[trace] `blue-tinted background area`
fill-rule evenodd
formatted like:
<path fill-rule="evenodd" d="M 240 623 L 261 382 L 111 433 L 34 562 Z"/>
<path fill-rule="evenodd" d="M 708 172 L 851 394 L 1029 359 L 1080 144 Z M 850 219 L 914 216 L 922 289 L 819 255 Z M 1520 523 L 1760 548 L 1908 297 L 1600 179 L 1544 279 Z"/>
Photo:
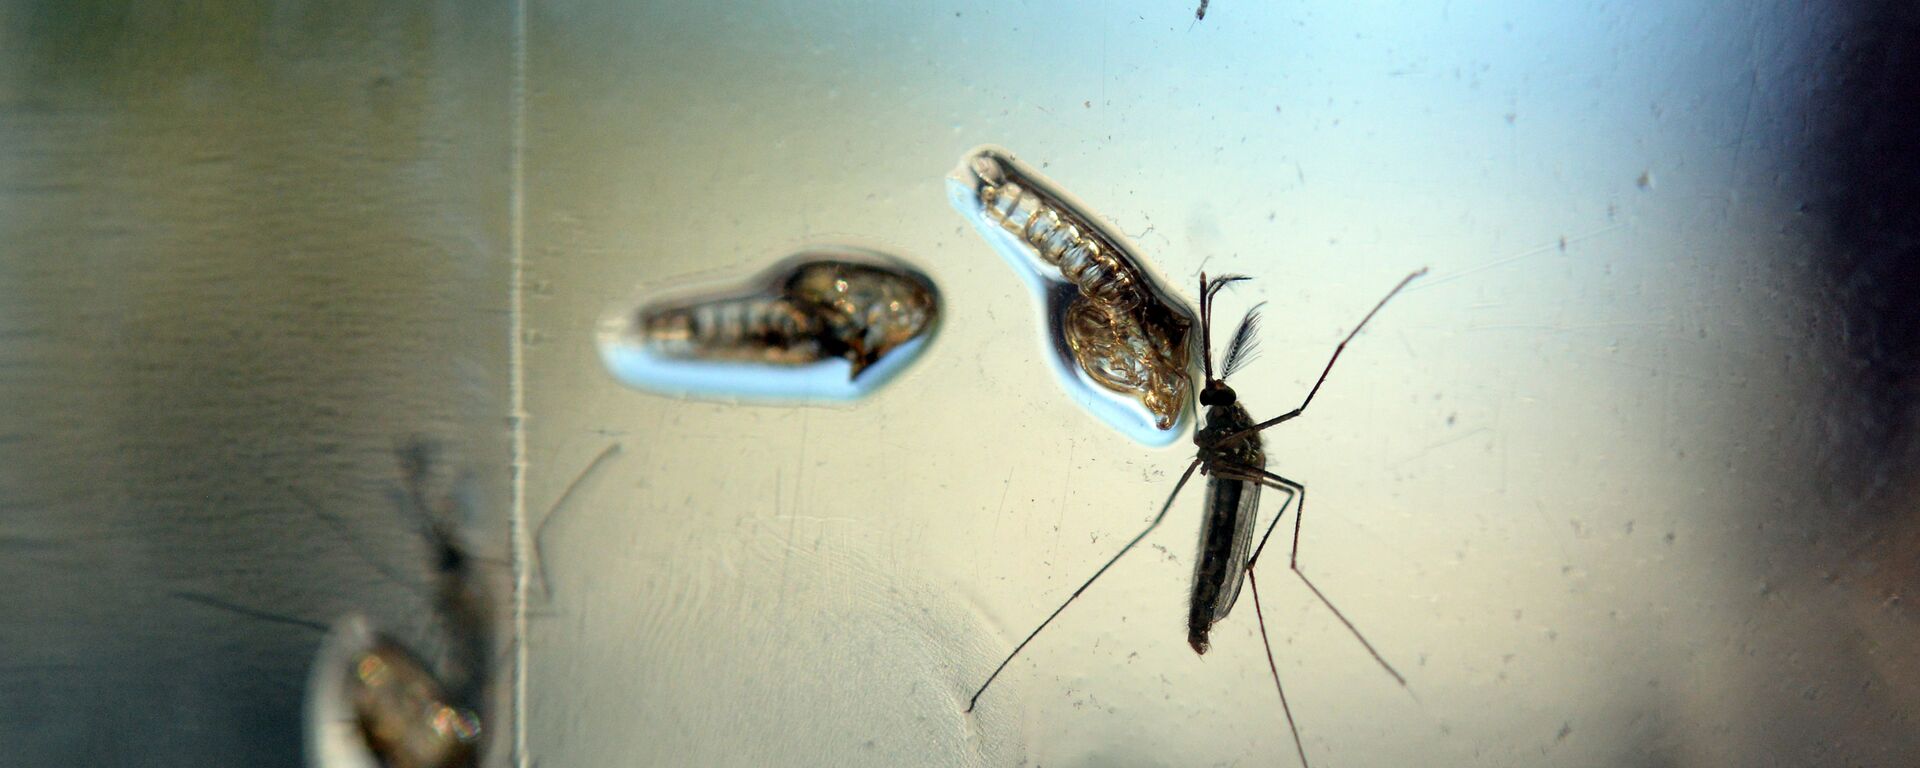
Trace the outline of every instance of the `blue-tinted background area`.
<path fill-rule="evenodd" d="M 1301 563 L 1410 680 L 1401 691 L 1276 558 L 1261 564 L 1266 616 L 1308 756 L 1318 765 L 1895 765 L 1920 757 L 1912 589 L 1913 483 L 1902 436 L 1913 380 L 1880 368 L 1900 347 L 1848 345 L 1870 326 L 1898 329 L 1902 288 L 1869 295 L 1831 266 L 1864 252 L 1838 214 L 1858 208 L 1862 177 L 1839 164 L 1881 107 L 1852 95 L 1911 31 L 1870 8 L 1797 3 L 1257 3 L 1220 0 L 1197 25 L 1191 3 L 727 3 L 638 10 L 624 3 L 538 4 L 528 14 L 526 188 L 528 296 L 529 516 L 538 516 L 608 441 L 630 449 L 580 487 L 546 536 L 554 601 L 528 624 L 528 748 L 543 761 L 767 765 L 792 759 L 871 765 L 1291 765 L 1294 759 L 1246 594 L 1203 658 L 1184 643 L 1185 594 L 1199 521 L 1196 495 L 1010 666 L 971 717 L 959 711 L 993 664 L 1154 514 L 1191 448 L 1146 449 L 1080 410 L 1051 378 L 1023 283 L 944 201 L 940 176 L 976 144 L 1005 145 L 1115 223 L 1182 290 L 1200 270 L 1254 275 L 1222 301 L 1224 313 L 1267 301 L 1263 353 L 1234 383 L 1256 416 L 1295 406 L 1341 335 L 1404 273 L 1432 267 L 1351 346 L 1309 412 L 1268 438 L 1271 468 L 1312 489 Z M 740 408 L 634 396 L 600 374 L 582 330 L 632 286 L 678 273 L 749 274 L 766 254 L 847 236 L 884 244 L 923 263 L 948 300 L 944 334 L 916 366 L 857 406 L 807 409 Z M 1909 205 L 1880 191 L 1883 213 Z"/>

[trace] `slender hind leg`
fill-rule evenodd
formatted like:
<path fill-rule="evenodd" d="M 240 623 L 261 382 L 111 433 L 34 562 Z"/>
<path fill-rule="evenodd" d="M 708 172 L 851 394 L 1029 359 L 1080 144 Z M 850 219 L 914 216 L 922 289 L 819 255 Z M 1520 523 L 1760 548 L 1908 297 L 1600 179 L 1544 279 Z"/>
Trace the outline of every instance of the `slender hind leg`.
<path fill-rule="evenodd" d="M 1311 768 L 1278 672 L 1264 618 L 1264 613 L 1253 566 L 1257 562 L 1260 550 L 1298 493 L 1293 487 L 1277 484 L 1244 468 L 1235 467 L 1215 470 L 1216 476 L 1258 483 L 1285 493 L 1286 497 L 1275 511 L 1274 516 L 1253 555 L 1248 559 L 1244 572 L 1253 600 L 1266 658 L 1275 687 L 1300 760 L 1303 768 Z"/>
<path fill-rule="evenodd" d="M 1294 743 L 1303 768 L 1311 768 L 1307 758 L 1278 673 L 1265 623 L 1256 579 L 1250 563 L 1246 575 L 1253 599 L 1266 657 Z"/>
<path fill-rule="evenodd" d="M 970 699 L 965 712 L 972 712 L 981 696 L 987 688 L 1017 655 L 1048 625 L 1103 574 L 1163 521 L 1174 501 L 1200 464 L 1200 460 L 1196 458 L 1189 464 L 1158 513 L 1147 526 L 1104 564 L 1026 637 L 1013 650 L 996 668 Z"/>
<path fill-rule="evenodd" d="M 564 489 L 545 515 L 535 526 L 530 542 L 535 566 L 534 575 L 538 580 L 543 601 L 551 601 L 552 595 L 544 551 L 544 537 L 550 524 L 554 523 L 559 513 L 564 510 L 578 489 L 606 462 L 624 450 L 623 443 L 613 442 L 596 455 L 581 472 L 574 477 Z"/>
<path fill-rule="evenodd" d="M 1297 494 L 1299 502 L 1296 508 L 1295 527 L 1289 567 L 1353 635 L 1388 674 L 1404 688 L 1407 684 L 1405 678 L 1382 656 L 1357 628 L 1311 580 L 1298 566 L 1298 556 L 1304 512 L 1306 488 L 1301 484 L 1265 470 L 1248 467 L 1233 467 L 1213 470 L 1215 475 L 1258 482 L 1288 493 L 1290 499 Z M 1246 567 L 1249 578 L 1273 530 L 1277 525 L 1281 515 L 1277 514 L 1249 559 Z"/>

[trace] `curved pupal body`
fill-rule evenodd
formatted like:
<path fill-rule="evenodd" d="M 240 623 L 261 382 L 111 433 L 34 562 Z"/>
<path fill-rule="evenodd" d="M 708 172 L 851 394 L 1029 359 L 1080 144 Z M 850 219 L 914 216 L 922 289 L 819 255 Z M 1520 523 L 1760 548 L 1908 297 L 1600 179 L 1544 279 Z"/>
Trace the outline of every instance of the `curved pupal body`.
<path fill-rule="evenodd" d="M 931 279 L 896 257 L 864 249 L 833 247 L 807 250 L 786 259 L 742 284 L 690 294 L 684 292 L 641 302 L 637 308 L 617 312 L 602 323 L 598 342 L 603 361 L 615 377 L 631 387 L 670 395 L 771 400 L 851 400 L 867 394 L 908 366 L 923 350 L 938 328 L 940 297 Z"/>
<path fill-rule="evenodd" d="M 476 712 L 450 696 L 426 666 L 392 639 L 377 634 L 363 617 L 353 615 L 340 620 L 326 636 L 310 673 L 305 718 L 308 765 L 312 768 L 454 768 L 475 765 L 483 728 Z"/>
<path fill-rule="evenodd" d="M 1097 215 L 1006 151 L 989 145 L 968 153 L 948 180 L 949 199 L 1030 286 L 1047 321 L 1041 333 L 1057 378 L 1077 401 L 1105 422 L 1148 445 L 1166 445 L 1178 438 L 1191 414 L 1193 350 L 1188 338 L 1197 321 L 1191 309 L 1169 290 L 1119 234 L 1101 222 Z"/>

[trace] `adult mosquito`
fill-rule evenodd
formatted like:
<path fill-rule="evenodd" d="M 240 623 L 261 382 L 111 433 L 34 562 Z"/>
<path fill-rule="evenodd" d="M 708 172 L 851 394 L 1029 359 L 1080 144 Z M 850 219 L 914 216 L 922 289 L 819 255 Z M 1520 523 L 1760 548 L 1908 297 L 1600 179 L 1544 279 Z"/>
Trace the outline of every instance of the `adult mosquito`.
<path fill-rule="evenodd" d="M 1200 550 L 1194 573 L 1188 622 L 1188 642 L 1198 655 L 1208 651 L 1210 627 L 1226 617 L 1236 601 L 1242 578 L 1250 585 L 1271 674 L 1302 765 L 1308 762 L 1276 668 L 1260 604 L 1254 568 L 1288 505 L 1298 498 L 1289 567 L 1402 688 L 1407 682 L 1299 567 L 1298 560 L 1306 486 L 1267 470 L 1260 432 L 1302 415 L 1327 378 L 1345 347 L 1398 292 L 1427 271 L 1423 268 L 1407 275 L 1374 306 L 1336 347 L 1321 374 L 1298 408 L 1256 424 L 1225 380 L 1247 363 L 1256 347 L 1260 305 L 1249 310 L 1229 340 L 1216 378 L 1212 362 L 1211 315 L 1214 297 L 1227 286 L 1250 278 L 1242 276 L 1200 277 L 1200 307 L 1205 385 L 1199 392 L 1199 403 L 1207 408 L 1205 424 L 1193 436 L 1198 450 L 1155 517 L 1015 647 L 971 697 L 966 711 L 970 713 L 991 683 L 1032 640 L 1123 556 L 1161 524 L 1175 500 L 1196 471 L 1208 476 Z M 1287 495 L 1255 547 L 1251 546 L 1260 492 L 1264 486 Z"/>

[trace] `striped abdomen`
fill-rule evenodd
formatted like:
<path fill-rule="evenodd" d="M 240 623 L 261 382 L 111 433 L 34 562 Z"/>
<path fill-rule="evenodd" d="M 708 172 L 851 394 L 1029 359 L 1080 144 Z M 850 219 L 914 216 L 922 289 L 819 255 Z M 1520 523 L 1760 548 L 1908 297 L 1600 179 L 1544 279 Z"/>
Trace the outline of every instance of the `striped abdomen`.
<path fill-rule="evenodd" d="M 666 354 L 693 359 L 714 359 L 796 363 L 810 362 L 819 358 L 819 322 L 788 299 L 750 296 L 723 299 L 645 310 L 641 319 L 642 332 L 649 343 Z"/>
<path fill-rule="evenodd" d="M 1030 244 L 1044 260 L 1060 269 L 1060 274 L 1105 312 L 1129 313 L 1147 303 L 1151 298 L 1137 269 L 1094 227 L 1070 211 L 1064 203 L 1019 178 L 1010 163 L 985 153 L 975 158 L 975 172 L 983 182 L 978 191 L 986 215 Z"/>
<path fill-rule="evenodd" d="M 687 359 L 801 365 L 837 358 L 848 360 L 854 377 L 894 350 L 931 333 L 939 318 L 938 293 L 928 278 L 900 263 L 849 252 L 842 258 L 794 258 L 768 269 L 749 289 L 724 294 L 674 300 L 640 308 L 636 326 L 645 344 L 665 356 Z"/>

